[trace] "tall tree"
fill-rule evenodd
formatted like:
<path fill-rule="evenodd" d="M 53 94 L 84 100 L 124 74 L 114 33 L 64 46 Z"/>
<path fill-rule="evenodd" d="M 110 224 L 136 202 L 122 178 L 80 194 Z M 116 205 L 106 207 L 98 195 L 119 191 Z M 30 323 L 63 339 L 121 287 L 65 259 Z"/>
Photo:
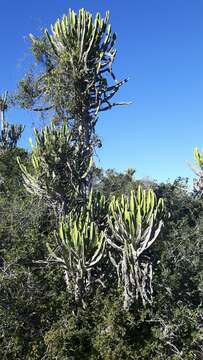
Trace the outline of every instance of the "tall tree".
<path fill-rule="evenodd" d="M 31 91 L 32 99 L 29 106 L 33 107 L 33 102 L 36 98 L 44 103 L 44 109 L 51 109 L 58 118 L 58 125 L 51 124 L 40 131 L 35 131 L 36 144 L 33 146 L 32 159 L 33 168 L 32 172 L 27 171 L 26 167 L 20 164 L 27 190 L 45 201 L 50 209 L 54 209 L 56 224 L 55 243 L 54 248 L 48 245 L 50 256 L 48 261 L 55 262 L 63 269 L 68 291 L 75 293 L 75 300 L 84 303 L 85 296 L 93 290 L 96 283 L 102 285 L 108 280 L 109 275 L 107 271 L 102 272 L 101 261 L 105 258 L 106 263 L 112 262 L 110 271 L 118 274 L 118 287 L 122 288 L 124 295 L 124 308 L 128 309 L 131 304 L 140 297 L 143 304 L 151 301 L 152 291 L 152 267 L 150 258 L 146 253 L 157 237 L 162 227 L 162 221 L 156 222 L 156 217 L 160 207 L 161 201 L 155 204 L 155 197 L 153 191 L 146 193 L 139 188 L 137 196 L 132 192 L 130 198 L 122 196 L 121 200 L 113 198 L 109 206 L 104 197 L 97 196 L 92 190 L 93 176 L 93 165 L 92 156 L 98 143 L 95 139 L 95 129 L 98 113 L 110 109 L 119 103 L 111 102 L 112 98 L 126 80 L 117 82 L 112 70 L 112 64 L 116 53 L 114 46 L 116 36 L 111 31 L 111 27 L 108 23 L 109 13 L 103 20 L 98 13 L 93 21 L 91 14 L 81 9 L 77 15 L 72 10 L 52 27 L 52 35 L 46 30 L 43 39 L 38 39 L 31 36 L 34 52 L 38 60 L 45 66 L 44 70 L 30 86 L 37 89 L 37 94 Z M 130 168 L 126 176 L 131 182 L 134 171 Z M 113 256 L 114 251 L 118 249 L 121 254 Z M 23 81 L 20 88 L 25 89 Z M 41 107 L 34 110 L 42 110 Z"/>
<path fill-rule="evenodd" d="M 113 72 L 112 67 L 116 54 L 115 45 L 116 35 L 111 30 L 108 12 L 103 20 L 98 13 L 94 20 L 91 14 L 82 8 L 77 15 L 72 9 L 68 15 L 57 21 L 52 28 L 51 35 L 46 29 L 41 39 L 30 35 L 34 54 L 39 64 L 43 65 L 41 73 L 35 78 L 29 74 L 19 85 L 20 92 L 18 98 L 22 106 L 39 111 L 50 109 L 55 122 L 68 124 L 63 129 L 63 144 L 59 141 L 61 130 L 53 127 L 47 128 L 40 134 L 35 132 L 37 145 L 33 152 L 34 173 L 31 178 L 23 168 L 24 175 L 31 191 L 35 192 L 44 186 L 38 183 L 34 185 L 34 178 L 39 179 L 40 173 L 44 173 L 43 182 L 46 183 L 44 168 L 48 169 L 47 176 L 49 183 L 56 187 L 54 194 L 58 193 L 58 183 L 56 179 L 60 178 L 61 184 L 67 183 L 62 194 L 60 194 L 59 208 L 65 207 L 70 209 L 70 203 L 66 197 L 70 187 L 74 193 L 78 193 L 77 198 L 85 199 L 92 182 L 91 160 L 95 147 L 102 145 L 95 135 L 95 128 L 99 112 L 111 109 L 114 105 L 124 104 L 111 101 L 119 89 L 128 80 L 117 81 Z M 57 158 L 54 170 L 46 156 L 55 146 L 54 151 Z M 60 172 L 63 168 L 65 173 Z M 44 157 L 42 162 L 40 156 Z M 60 144 L 60 149 L 56 148 Z M 75 151 L 73 155 L 73 146 Z M 44 188 L 40 193 L 44 192 Z M 75 190 L 72 189 L 72 184 Z"/>

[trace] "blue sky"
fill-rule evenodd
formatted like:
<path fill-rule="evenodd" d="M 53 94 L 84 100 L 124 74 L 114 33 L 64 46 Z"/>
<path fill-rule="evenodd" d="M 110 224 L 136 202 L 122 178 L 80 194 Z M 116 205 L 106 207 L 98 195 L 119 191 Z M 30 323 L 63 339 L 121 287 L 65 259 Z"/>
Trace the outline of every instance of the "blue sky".
<path fill-rule="evenodd" d="M 13 90 L 19 80 L 29 67 L 32 61 L 29 49 L 30 45 L 26 38 L 29 33 L 39 34 L 41 27 L 47 27 L 71 8 L 77 10 L 82 7 L 94 13 L 98 11 L 104 14 L 106 10 L 110 10 L 112 26 L 118 37 L 117 45 L 118 53 L 115 65 L 115 73 L 119 79 L 126 77 L 130 78 L 129 82 L 120 90 L 119 100 L 133 101 L 132 106 L 116 108 L 102 115 L 98 124 L 97 131 L 103 141 L 103 148 L 99 153 L 99 165 L 105 168 L 114 168 L 121 171 L 131 166 L 136 169 L 137 177 L 148 177 L 161 181 L 175 178 L 179 176 L 193 178 L 193 174 L 186 161 L 193 161 L 193 146 L 203 147 L 203 0 L 127 0 L 123 1 L 113 0 L 82 1 L 48 0 L 1 1 L 0 42 L 1 46 L 0 67 L 0 90 Z M 11 120 L 23 123 L 27 125 L 22 145 L 26 145 L 31 132 L 32 124 L 36 115 L 17 110 L 9 113 Z"/>

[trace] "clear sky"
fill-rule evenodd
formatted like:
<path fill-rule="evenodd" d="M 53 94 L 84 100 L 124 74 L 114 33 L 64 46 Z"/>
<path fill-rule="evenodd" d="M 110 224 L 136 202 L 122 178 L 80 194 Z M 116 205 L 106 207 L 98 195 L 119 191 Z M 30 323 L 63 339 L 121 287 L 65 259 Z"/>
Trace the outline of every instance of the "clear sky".
<path fill-rule="evenodd" d="M 115 65 L 115 73 L 119 79 L 130 77 L 129 81 L 121 91 L 118 99 L 135 102 L 131 106 L 117 108 L 103 114 L 99 122 L 97 130 L 103 141 L 103 148 L 99 153 L 99 165 L 105 168 L 114 168 L 118 170 L 123 170 L 129 167 L 135 167 L 138 177 L 149 177 L 160 181 L 180 176 L 193 178 L 193 174 L 186 161 L 192 161 L 194 146 L 203 147 L 203 0 L 108 0 L 85 0 L 65 0 L 27 0 L 9 1 L 1 0 L 0 40 L 1 47 L 0 62 L 0 90 L 14 90 L 18 81 L 29 67 L 32 61 L 29 49 L 30 44 L 25 37 L 30 33 L 39 34 L 41 27 L 47 27 L 71 8 L 77 10 L 82 7 L 94 13 L 98 11 L 104 14 L 106 10 L 110 10 L 112 26 L 118 37 L 117 45 L 118 53 Z M 26 124 L 27 126 L 22 145 L 26 144 L 31 132 L 32 122 L 35 118 L 33 114 L 16 110 L 10 114 L 12 120 Z"/>

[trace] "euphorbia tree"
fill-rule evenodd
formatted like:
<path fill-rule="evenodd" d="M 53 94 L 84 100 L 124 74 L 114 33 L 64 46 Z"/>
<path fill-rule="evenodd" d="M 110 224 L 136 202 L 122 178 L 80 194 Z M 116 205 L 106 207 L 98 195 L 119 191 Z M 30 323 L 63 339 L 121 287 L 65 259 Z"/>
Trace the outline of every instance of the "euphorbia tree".
<path fill-rule="evenodd" d="M 32 160 L 33 168 L 29 173 L 24 166 L 20 165 L 23 173 L 26 188 L 30 192 L 46 201 L 49 207 L 54 208 L 57 226 L 55 237 L 56 241 L 55 246 L 48 244 L 50 256 L 49 260 L 57 263 L 64 271 L 68 291 L 73 293 L 77 302 L 83 303 L 87 294 L 92 293 L 96 284 L 106 284 L 112 276 L 101 267 L 101 261 L 111 262 L 116 267 L 118 279 L 118 286 L 122 288 L 124 296 L 124 308 L 127 309 L 134 300 L 141 296 L 143 304 L 151 300 L 152 292 L 152 264 L 147 250 L 156 239 L 161 229 L 162 221 L 158 221 L 157 213 L 162 205 L 161 199 L 156 205 L 155 194 L 151 190 L 146 193 L 139 189 L 137 194 L 131 192 L 130 201 L 127 197 L 113 198 L 109 206 L 106 200 L 98 194 L 92 193 L 92 158 L 94 150 L 98 143 L 95 137 L 95 129 L 98 113 L 119 104 L 110 101 L 126 80 L 117 82 L 112 71 L 112 65 L 116 53 L 114 46 L 116 36 L 111 31 L 111 27 L 108 23 L 109 13 L 103 20 L 98 13 L 93 21 L 91 14 L 81 9 L 77 15 L 71 9 L 68 15 L 57 21 L 52 28 L 51 34 L 46 30 L 42 39 L 31 36 L 34 52 L 38 61 L 44 65 L 43 73 L 30 83 L 25 79 L 21 84 L 21 90 L 25 100 L 24 105 L 39 110 L 51 109 L 57 124 L 52 124 L 39 131 L 35 131 L 35 138 L 36 142 L 32 150 Z M 41 107 L 36 106 L 41 101 Z M 109 249 L 109 259 L 106 253 Z"/>
<path fill-rule="evenodd" d="M 75 301 L 80 304 L 85 302 L 86 295 L 91 294 L 97 284 L 101 284 L 105 287 L 104 283 L 106 280 L 106 274 L 102 272 L 102 269 L 100 263 L 103 259 L 106 243 L 108 203 L 104 196 L 97 194 L 93 195 L 92 190 L 89 195 L 87 204 L 82 207 L 79 215 L 74 211 L 73 211 L 60 220 L 59 231 L 55 233 L 57 246 L 54 251 L 48 246 L 52 258 L 56 263 L 63 268 L 64 272 L 67 289 L 71 294 L 74 294 Z"/>
<path fill-rule="evenodd" d="M 107 240 L 110 246 L 109 255 L 112 263 L 116 269 L 118 281 L 118 287 L 122 289 L 124 301 L 123 304 L 124 309 L 128 309 L 132 302 L 140 298 L 144 305 L 152 300 L 152 278 L 153 272 L 151 259 L 149 255 L 148 250 L 157 238 L 160 232 L 163 222 L 160 217 L 160 214 L 163 210 L 163 200 L 159 199 L 157 203 L 153 190 L 143 190 L 139 187 L 136 194 L 133 190 L 128 198 L 123 195 L 119 198 L 113 197 L 110 206 L 109 218 L 110 236 Z"/>
<path fill-rule="evenodd" d="M 71 9 L 68 16 L 65 15 L 53 25 L 50 34 L 47 29 L 41 39 L 30 35 L 35 56 L 39 63 L 44 65 L 42 72 L 35 79 L 30 75 L 20 82 L 20 93 L 19 98 L 23 106 L 40 111 L 50 109 L 52 118 L 57 124 L 66 123 L 67 127 L 58 131 L 52 126 L 48 127 L 40 133 L 35 132 L 36 145 L 33 149 L 33 163 L 34 167 L 32 176 L 23 169 L 27 187 L 40 194 L 44 193 L 44 187 L 48 186 L 49 189 L 54 189 L 54 202 L 56 198 L 56 192 L 59 199 L 59 207 L 71 209 L 68 195 L 71 191 L 73 196 L 77 195 L 77 199 L 85 199 L 91 184 L 91 171 L 90 166 L 95 147 L 101 144 L 95 135 L 95 128 L 98 113 L 119 104 L 111 101 L 121 86 L 126 80 L 116 81 L 112 68 L 116 53 L 114 46 L 116 35 L 111 32 L 111 27 L 109 23 L 109 12 L 103 20 L 98 13 L 94 20 L 91 14 L 82 8 L 77 15 Z M 50 198 L 51 194 L 49 190 L 46 196 Z M 46 173 L 49 185 L 46 184 Z M 61 136 L 65 128 L 66 134 Z M 39 178 L 44 179 L 40 184 Z M 44 172 L 42 177 L 40 172 Z"/>
<path fill-rule="evenodd" d="M 85 148 L 83 152 L 80 145 L 73 138 L 71 131 L 65 123 L 60 128 L 52 124 L 39 131 L 34 130 L 35 140 L 35 145 L 32 144 L 32 153 L 31 157 L 33 168 L 32 173 L 28 172 L 25 166 L 20 164 L 26 189 L 32 194 L 42 200 L 51 208 L 55 210 L 55 214 L 59 219 L 63 212 L 68 213 L 74 208 L 83 204 L 88 192 L 89 186 L 89 180 L 91 176 L 92 158 L 85 155 Z"/>
<path fill-rule="evenodd" d="M 108 12 L 103 20 L 98 12 L 94 20 L 91 14 L 83 9 L 77 14 L 71 9 L 67 17 L 65 14 L 61 20 L 58 19 L 52 27 L 51 34 L 47 29 L 41 39 L 30 34 L 34 54 L 38 62 L 43 65 L 43 70 L 36 78 L 30 74 L 21 81 L 19 87 L 20 91 L 19 96 L 20 101 L 23 106 L 39 111 L 50 109 L 55 121 L 59 123 L 66 121 L 74 132 L 75 137 L 79 137 L 81 142 L 91 151 L 91 147 L 95 140 L 94 132 L 98 113 L 110 109 L 111 107 L 122 103 L 111 102 L 112 99 L 126 79 L 121 81 L 117 81 L 112 70 L 112 65 L 116 55 L 116 51 L 114 47 L 116 36 L 111 30 L 111 26 L 108 22 L 109 18 Z"/>

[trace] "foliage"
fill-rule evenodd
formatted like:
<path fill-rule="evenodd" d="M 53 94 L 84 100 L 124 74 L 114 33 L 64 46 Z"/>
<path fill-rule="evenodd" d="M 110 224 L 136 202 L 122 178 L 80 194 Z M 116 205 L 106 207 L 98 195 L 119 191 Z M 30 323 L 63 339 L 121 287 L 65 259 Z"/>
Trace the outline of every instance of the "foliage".
<path fill-rule="evenodd" d="M 194 198 L 187 190 L 185 183 L 180 179 L 171 184 L 164 184 L 156 185 L 157 196 L 164 196 L 166 209 L 171 215 L 165 222 L 164 227 L 158 240 L 150 251 L 154 268 L 154 299 L 152 307 L 143 308 L 140 304 L 135 304 L 127 311 L 122 310 L 123 299 L 122 294 L 115 289 L 115 277 L 111 277 L 109 286 L 104 289 L 100 288 L 94 296 L 89 298 L 85 308 L 79 307 L 76 315 L 72 312 L 74 301 L 73 294 L 67 294 L 62 272 L 49 264 L 43 266 L 36 262 L 37 259 L 46 261 L 48 255 L 46 245 L 50 240 L 53 221 L 51 217 L 47 217 L 47 210 L 42 208 L 42 203 L 34 202 L 30 210 L 27 201 L 23 192 L 21 206 L 17 195 L 15 215 L 13 219 L 14 227 L 10 226 L 5 219 L 9 218 L 8 205 L 12 208 L 15 204 L 10 200 L 5 209 L 5 202 L 1 204 L 4 211 L 0 227 L 1 249 L 5 249 L 1 256 L 5 261 L 1 265 L 1 275 L 0 280 L 1 294 L 0 298 L 1 324 L 0 355 L 2 359 L 52 359 L 56 358 L 67 359 L 71 358 L 98 359 L 185 359 L 201 359 L 202 345 L 202 334 L 201 330 L 202 316 L 201 306 L 202 296 L 202 264 L 201 260 L 202 238 L 202 228 L 201 201 Z M 14 186 L 9 186 L 9 193 L 14 199 L 16 190 Z M 3 177 L 10 181 L 9 170 Z M 22 182 L 18 186 L 19 192 L 23 191 L 23 186 Z M 2 230 L 7 228 L 7 238 Z M 17 172 L 14 176 L 18 179 Z"/>
<path fill-rule="evenodd" d="M 136 180 L 134 176 L 135 172 L 135 170 L 130 168 L 128 169 L 123 173 L 119 173 L 114 170 L 108 168 L 105 172 L 101 170 L 103 169 L 96 168 L 94 171 L 93 185 L 95 189 L 96 189 L 102 193 L 107 197 L 111 195 L 116 195 L 123 194 L 127 195 L 129 194 L 131 190 L 136 190 L 138 186 L 138 182 Z"/>
<path fill-rule="evenodd" d="M 91 159 L 98 144 L 95 133 L 98 112 L 108 109 L 117 104 L 110 101 L 124 82 L 116 82 L 111 67 L 116 54 L 114 47 L 115 37 L 108 23 L 108 13 L 103 20 L 98 13 L 93 21 L 91 14 L 82 9 L 78 15 L 71 11 L 53 26 L 51 34 L 46 31 L 42 38 L 31 37 L 34 54 L 42 68 L 42 73 L 21 82 L 19 98 L 24 107 L 39 109 L 51 109 L 51 124 L 40 130 L 35 130 L 35 142 L 30 155 L 24 150 L 8 144 L 0 153 L 0 306 L 0 355 L 2 359 L 37 360 L 70 359 L 111 360 L 116 359 L 161 360 L 200 360 L 203 353 L 202 313 L 203 277 L 202 252 L 203 228 L 202 199 L 189 190 L 185 181 L 180 178 L 171 183 L 151 183 L 153 190 L 133 177 L 134 172 L 131 168 L 124 174 L 109 170 L 104 174 L 94 167 Z M 1 112 L 6 111 L 7 105 L 3 97 L 0 101 Z M 201 156 L 196 150 L 195 154 L 201 169 Z M 58 124 L 53 125 L 53 116 Z M 0 137 L 0 146 L 5 140 Z"/>

